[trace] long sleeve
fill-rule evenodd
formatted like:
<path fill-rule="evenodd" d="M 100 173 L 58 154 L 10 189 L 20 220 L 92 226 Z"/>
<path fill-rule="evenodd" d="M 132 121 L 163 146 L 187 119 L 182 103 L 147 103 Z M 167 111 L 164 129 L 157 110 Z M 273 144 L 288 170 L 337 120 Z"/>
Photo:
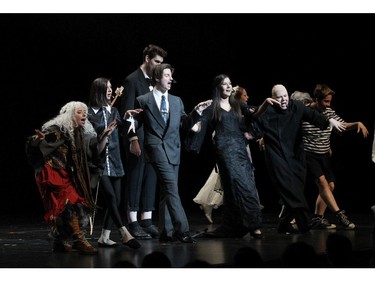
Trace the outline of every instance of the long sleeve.
<path fill-rule="evenodd" d="M 194 153 L 199 154 L 207 132 L 209 125 L 209 119 L 212 113 L 212 107 L 208 107 L 203 113 L 201 117 L 200 115 L 196 113 L 199 117 L 199 119 L 194 119 L 194 124 L 191 125 L 193 125 L 198 122 L 199 120 L 200 124 L 200 128 L 199 132 L 195 132 L 191 130 L 189 130 L 184 140 L 184 146 L 187 151 L 190 152 Z"/>

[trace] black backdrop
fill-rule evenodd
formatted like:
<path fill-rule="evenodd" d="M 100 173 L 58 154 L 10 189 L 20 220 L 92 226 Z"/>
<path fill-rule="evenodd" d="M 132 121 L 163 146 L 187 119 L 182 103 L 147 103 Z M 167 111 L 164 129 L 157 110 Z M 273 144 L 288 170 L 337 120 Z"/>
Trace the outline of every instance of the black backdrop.
<path fill-rule="evenodd" d="M 370 160 L 374 126 L 373 98 L 374 94 L 374 43 L 372 26 L 375 19 L 375 14 L 39 14 L 0 14 L 1 39 L 0 50 L 3 84 L 1 102 L 5 110 L 2 119 L 2 166 L 0 206 L 1 214 L 8 217 L 19 214 L 41 215 L 42 205 L 33 177 L 33 170 L 26 162 L 24 151 L 24 140 L 46 121 L 56 115 L 62 105 L 71 100 L 87 101 L 91 81 L 100 76 L 111 78 L 114 87 L 119 86 L 123 78 L 141 64 L 143 47 L 151 43 L 159 45 L 169 52 L 165 61 L 171 63 L 176 69 L 174 78 L 179 82 L 172 87 L 171 92 L 182 97 L 187 111 L 191 110 L 195 104 L 210 97 L 212 78 L 222 72 L 230 76 L 233 84 L 245 87 L 250 97 L 250 103 L 257 105 L 270 95 L 271 87 L 276 83 L 283 83 L 291 93 L 295 90 L 312 92 L 317 83 L 327 83 L 336 93 L 332 105 L 340 116 L 349 121 L 361 120 L 369 129 L 370 137 L 366 139 L 351 132 L 333 140 L 334 160 L 337 179 L 336 197 L 340 205 L 347 209 L 366 210 L 375 202 L 375 165 Z M 198 208 L 191 201 L 210 173 L 213 163 L 210 147 L 206 146 L 200 156 L 183 153 L 180 171 L 180 189 L 183 202 L 187 208 Z M 254 147 L 253 151 L 259 188 L 262 202 L 269 209 L 278 209 L 276 192 L 269 186 L 261 155 Z M 316 188 L 309 185 L 307 193 L 316 195 Z M 315 199 L 310 195 L 311 204 Z"/>

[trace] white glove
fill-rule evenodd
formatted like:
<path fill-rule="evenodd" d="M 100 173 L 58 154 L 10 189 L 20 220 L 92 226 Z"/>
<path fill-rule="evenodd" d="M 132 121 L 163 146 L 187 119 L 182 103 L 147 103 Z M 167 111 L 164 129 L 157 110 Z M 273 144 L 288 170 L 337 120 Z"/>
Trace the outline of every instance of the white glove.
<path fill-rule="evenodd" d="M 125 120 L 131 123 L 130 124 L 127 134 L 128 133 L 131 131 L 133 131 L 134 134 L 135 132 L 135 122 L 133 116 L 130 116 Z"/>
<path fill-rule="evenodd" d="M 345 123 L 341 122 L 338 121 L 332 118 L 330 118 L 329 121 L 330 125 L 329 125 L 331 130 L 333 129 L 331 128 L 335 128 L 340 132 L 341 132 L 345 130 L 346 130 L 346 126 Z"/>

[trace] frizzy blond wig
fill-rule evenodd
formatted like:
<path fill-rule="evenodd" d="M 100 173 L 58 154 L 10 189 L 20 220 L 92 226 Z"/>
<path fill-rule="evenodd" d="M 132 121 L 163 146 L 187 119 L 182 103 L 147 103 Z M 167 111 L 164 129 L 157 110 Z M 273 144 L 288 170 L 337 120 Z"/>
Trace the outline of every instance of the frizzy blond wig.
<path fill-rule="evenodd" d="M 88 109 L 86 104 L 82 102 L 78 101 L 71 101 L 64 105 L 60 110 L 59 115 L 48 121 L 42 126 L 42 131 L 44 131 L 48 128 L 52 126 L 58 126 L 61 131 L 66 134 L 70 137 L 72 142 L 74 143 L 74 130 L 77 126 L 75 119 L 75 114 L 78 109 L 82 109 L 87 112 Z M 85 137 L 96 137 L 96 133 L 91 123 L 86 118 L 84 129 L 84 133 Z"/>

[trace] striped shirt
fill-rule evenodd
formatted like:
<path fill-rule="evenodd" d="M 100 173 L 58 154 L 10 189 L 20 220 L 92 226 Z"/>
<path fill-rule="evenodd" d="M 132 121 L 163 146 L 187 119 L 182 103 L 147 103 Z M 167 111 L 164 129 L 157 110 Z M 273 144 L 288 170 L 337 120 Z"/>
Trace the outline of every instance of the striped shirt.
<path fill-rule="evenodd" d="M 329 127 L 323 130 L 308 122 L 302 122 L 302 135 L 304 146 L 304 150 L 310 152 L 319 154 L 323 154 L 328 153 L 330 148 L 330 144 L 331 128 Z M 345 121 L 335 113 L 333 109 L 327 107 L 322 114 L 326 116 L 330 119 L 333 118 L 338 121 L 343 122 Z"/>

